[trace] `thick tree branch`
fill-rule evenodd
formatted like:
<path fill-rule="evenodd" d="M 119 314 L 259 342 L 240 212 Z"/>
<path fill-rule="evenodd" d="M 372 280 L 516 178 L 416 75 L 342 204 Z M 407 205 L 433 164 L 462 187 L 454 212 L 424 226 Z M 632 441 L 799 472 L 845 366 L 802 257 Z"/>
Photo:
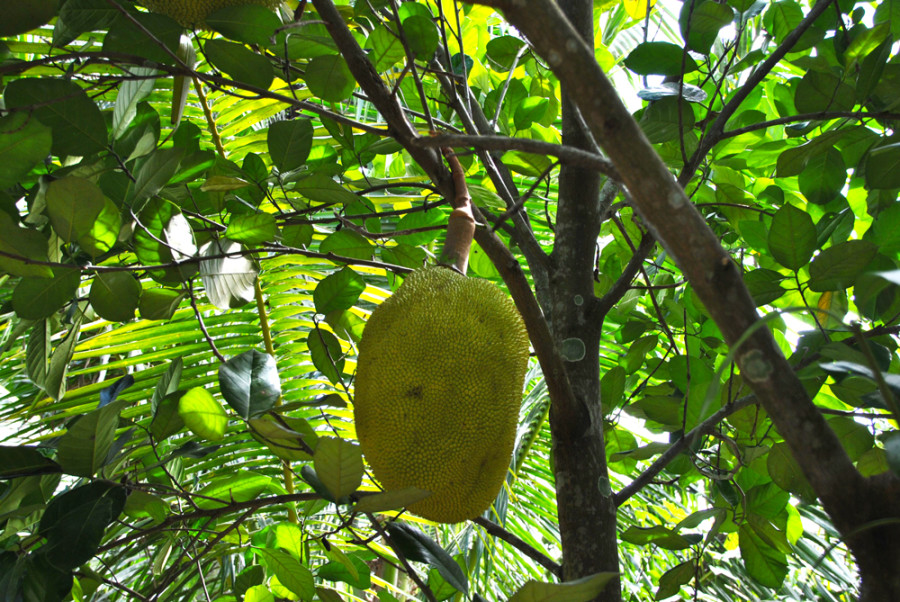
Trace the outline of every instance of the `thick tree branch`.
<path fill-rule="evenodd" d="M 491 0 L 482 3 L 502 9 L 511 23 L 524 33 L 553 69 L 584 116 L 596 138 L 616 166 L 638 210 L 653 233 L 674 258 L 723 333 L 726 341 L 733 346 L 751 329 L 751 333 L 735 354 L 743 376 L 771 417 L 839 530 L 849 536 L 861 523 L 897 513 L 897 508 L 867 499 L 868 483 L 855 469 L 836 436 L 811 401 L 804 388 L 781 353 L 769 329 L 759 321 L 759 315 L 736 266 L 654 150 L 595 61 L 593 49 L 582 43 L 571 25 L 552 0 Z M 811 22 L 830 0 L 822 0 L 804 22 Z M 732 106 L 736 108 L 742 98 L 734 98 Z M 769 59 L 761 69 L 771 68 Z M 785 43 L 783 53 L 791 47 Z M 848 542 L 854 547 L 853 535 Z"/>

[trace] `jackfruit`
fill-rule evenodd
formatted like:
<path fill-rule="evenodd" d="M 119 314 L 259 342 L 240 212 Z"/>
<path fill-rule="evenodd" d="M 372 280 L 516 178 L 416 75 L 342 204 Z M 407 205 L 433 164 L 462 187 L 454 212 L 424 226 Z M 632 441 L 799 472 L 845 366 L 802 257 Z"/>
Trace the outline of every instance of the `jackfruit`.
<path fill-rule="evenodd" d="M 514 445 L 523 384 L 528 360 L 528 339 L 524 324 L 512 301 L 489 281 L 469 278 L 445 267 L 428 267 L 411 273 L 393 295 L 372 312 L 361 337 L 355 383 L 354 415 L 358 440 L 373 472 L 386 491 L 410 487 L 430 491 L 432 495 L 409 506 L 409 511 L 435 522 L 454 523 L 474 518 L 490 507 L 505 479 Z"/>
<path fill-rule="evenodd" d="M 216 11 L 229 6 L 252 4 L 256 4 L 275 9 L 280 6 L 283 0 L 139 0 L 139 4 L 143 5 L 152 12 L 162 14 L 170 17 L 186 27 L 206 27 L 205 21 L 208 16 Z"/>

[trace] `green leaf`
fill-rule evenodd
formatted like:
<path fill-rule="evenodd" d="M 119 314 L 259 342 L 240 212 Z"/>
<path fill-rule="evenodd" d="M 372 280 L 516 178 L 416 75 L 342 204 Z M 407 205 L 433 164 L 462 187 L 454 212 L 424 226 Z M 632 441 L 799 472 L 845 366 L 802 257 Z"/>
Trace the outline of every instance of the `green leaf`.
<path fill-rule="evenodd" d="M 339 271 L 329 275 L 318 283 L 313 294 L 313 299 L 317 313 L 327 314 L 333 311 L 348 309 L 352 307 L 358 302 L 360 295 L 366 288 L 365 280 L 349 267 L 344 267 Z"/>
<path fill-rule="evenodd" d="M 278 457 L 289 462 L 310 460 L 312 456 L 306 451 L 315 448 L 317 439 L 316 434 L 305 420 L 298 418 L 283 417 L 279 419 L 286 423 L 288 427 L 283 426 L 275 421 L 270 415 L 262 418 L 252 418 L 249 422 L 252 436 L 264 444 Z"/>
<path fill-rule="evenodd" d="M 693 11 L 690 15 L 690 22 L 689 33 L 687 33 L 688 45 L 690 49 L 703 54 L 708 54 L 718 36 L 719 31 L 734 20 L 734 10 L 727 5 L 718 3 L 712 0 L 708 0 L 694 6 Z M 684 7 L 689 7 L 691 3 L 686 3 Z M 682 34 L 686 35 L 684 27 Z"/>
<path fill-rule="evenodd" d="M 165 15 L 132 12 L 128 17 L 119 13 L 103 39 L 103 51 L 107 53 L 118 53 L 139 56 L 153 62 L 173 64 L 173 59 L 169 51 L 176 51 L 179 46 L 179 40 L 183 29 L 181 25 Z"/>
<path fill-rule="evenodd" d="M 295 183 L 294 190 L 311 201 L 327 204 L 353 204 L 358 201 L 358 197 L 333 180 L 330 176 L 320 173 L 316 173 Z"/>
<path fill-rule="evenodd" d="M 50 362 L 42 387 L 53 399 L 59 400 L 66 394 L 66 375 L 77 343 L 80 329 L 84 316 L 82 310 L 78 312 L 69 331 L 51 355 Z"/>
<path fill-rule="evenodd" d="M 35 447 L 19 446 L 0 446 L 0 479 L 8 479 L 34 475 L 59 473 L 61 469 L 59 464 L 43 455 Z"/>
<path fill-rule="evenodd" d="M 681 550 L 690 547 L 694 542 L 672 530 L 661 525 L 657 525 L 650 527 L 644 527 L 630 526 L 622 533 L 621 538 L 625 541 L 638 545 L 644 545 L 653 544 L 668 550 Z"/>
<path fill-rule="evenodd" d="M 297 248 L 307 248 L 311 243 L 313 239 L 314 230 L 310 224 L 300 224 L 298 225 L 287 225 L 282 228 L 282 242 L 285 246 Z"/>
<path fill-rule="evenodd" d="M 338 500 L 354 492 L 360 486 L 364 470 L 362 455 L 359 446 L 339 438 L 327 437 L 319 438 L 313 458 L 315 471 L 319 479 L 332 495 L 334 500 Z"/>
<path fill-rule="evenodd" d="M 58 442 L 58 461 L 65 473 L 85 477 L 92 476 L 107 463 L 107 457 L 112 447 L 119 420 L 119 407 L 115 405 L 106 405 L 75 420 Z"/>
<path fill-rule="evenodd" d="M 303 600 L 311 600 L 315 595 L 315 586 L 313 576 L 309 569 L 298 560 L 283 551 L 264 548 L 255 548 L 254 552 L 263 558 L 266 565 L 276 576 L 281 584 Z"/>
<path fill-rule="evenodd" d="M 139 160 L 136 169 L 136 181 L 134 186 L 133 197 L 135 201 L 147 199 L 157 194 L 169 181 L 175 175 L 186 150 L 180 147 L 171 147 L 173 148 L 158 149 L 145 158 Z"/>
<path fill-rule="evenodd" d="M 659 586 L 655 595 L 655 600 L 661 600 L 676 595 L 680 591 L 682 586 L 693 580 L 696 574 L 696 567 L 693 561 L 688 561 L 679 564 L 665 572 L 659 579 Z"/>
<path fill-rule="evenodd" d="M 783 489 L 794 493 L 807 500 L 814 500 L 816 496 L 802 471 L 793 456 L 786 443 L 781 442 L 773 445 L 767 456 L 767 467 L 769 475 L 776 484 Z"/>
<path fill-rule="evenodd" d="M 200 498 L 195 501 L 200 509 L 222 508 L 234 502 L 247 502 L 257 498 L 273 483 L 271 477 L 252 471 L 245 470 L 228 476 L 216 478 L 197 492 Z"/>
<path fill-rule="evenodd" d="M 356 555 L 344 556 L 344 562 L 336 561 L 329 562 L 321 566 L 316 573 L 317 578 L 331 581 L 347 583 L 353 587 L 360 590 L 368 590 L 372 585 L 370 570 L 364 561 Z M 332 551 L 338 548 L 332 547 Z"/>
<path fill-rule="evenodd" d="M 140 282 L 131 274 L 127 272 L 101 272 L 95 276 L 91 287 L 89 299 L 92 307 L 99 316 L 110 321 L 124 322 L 133 319 L 140 299 L 142 290 Z"/>
<path fill-rule="evenodd" d="M 492 68 L 498 71 L 505 72 L 511 69 L 514 61 L 525 44 L 523 40 L 517 37 L 509 35 L 494 37 L 489 40 L 485 48 L 486 52 L 486 57 L 490 63 Z"/>
<path fill-rule="evenodd" d="M 887 435 L 883 441 L 887 464 L 894 475 L 900 475 L 900 432 L 895 431 Z"/>
<path fill-rule="evenodd" d="M 398 62 L 404 59 L 406 55 L 400 39 L 383 25 L 377 25 L 366 39 L 365 47 L 369 51 L 369 58 L 375 66 L 375 70 L 380 73 L 384 72 L 390 69 Z"/>
<path fill-rule="evenodd" d="M 169 514 L 169 510 L 168 506 L 162 497 L 138 490 L 131 492 L 128 497 L 123 511 L 128 516 L 135 518 L 151 518 L 155 521 L 160 522 Z"/>
<path fill-rule="evenodd" d="M 863 454 L 873 448 L 874 444 L 874 437 L 867 427 L 847 417 L 836 416 L 828 420 L 829 425 L 835 433 L 845 449 L 851 461 L 855 461 L 860 458 Z"/>
<path fill-rule="evenodd" d="M 113 483 L 104 481 L 95 482 L 68 490 L 52 499 L 42 517 L 38 529 L 39 534 L 47 538 L 47 542 L 42 550 L 48 560 L 54 565 L 62 569 L 72 569 L 85 563 L 93 557 L 109 524 L 120 515 L 125 505 L 126 495 L 125 489 Z"/>
<path fill-rule="evenodd" d="M 824 153 L 811 157 L 799 177 L 798 181 L 800 190 L 810 203 L 820 205 L 826 204 L 835 198 L 842 190 L 847 178 L 847 169 L 842 156 L 838 150 L 831 148 Z"/>
<path fill-rule="evenodd" d="M 213 66 L 229 75 L 234 80 L 262 90 L 268 90 L 274 79 L 274 71 L 272 65 L 268 59 L 252 51 L 241 44 L 218 39 L 207 40 L 204 49 L 209 60 Z"/>
<path fill-rule="evenodd" d="M 444 579 L 458 590 L 464 593 L 468 593 L 468 582 L 467 577 L 455 560 L 433 540 L 416 527 L 403 523 L 391 522 L 386 525 L 386 529 L 393 543 L 408 560 L 426 563 L 437 570 Z"/>
<path fill-rule="evenodd" d="M 48 246 L 47 240 L 38 231 L 20 228 L 9 214 L 0 209 L 0 251 L 39 262 L 48 262 L 47 250 Z M 52 278 L 53 272 L 51 268 L 43 265 L 29 264 L 0 254 L 0 269 L 16 276 L 38 278 Z"/>
<path fill-rule="evenodd" d="M 151 198 L 139 215 L 139 225 L 134 232 L 133 241 L 134 250 L 141 262 L 149 265 L 168 264 L 174 261 L 181 261 L 195 256 L 197 251 L 190 225 L 175 204 L 158 198 Z M 195 263 L 182 266 L 169 267 L 149 272 L 153 278 L 165 282 L 173 281 L 178 282 L 194 274 L 197 268 Z"/>
<path fill-rule="evenodd" d="M 82 33 L 108 28 L 120 14 L 116 8 L 104 3 L 103 0 L 69 0 L 61 5 L 56 27 L 53 36 L 53 43 L 60 46 L 69 43 Z"/>
<path fill-rule="evenodd" d="M 245 593 L 243 598 L 244 602 L 275 602 L 274 594 L 264 585 L 255 585 L 248 588 Z"/>
<path fill-rule="evenodd" d="M 186 296 L 182 291 L 161 288 L 145 289 L 141 295 L 138 308 L 141 318 L 147 320 L 167 320 L 171 319 L 177 310 L 181 302 Z"/>
<path fill-rule="evenodd" d="M 226 402 L 245 420 L 263 414 L 274 407 L 281 395 L 281 384 L 274 358 L 268 354 L 252 349 L 230 359 L 220 366 L 218 374 L 221 393 Z"/>
<path fill-rule="evenodd" d="M 425 245 L 437 239 L 446 223 L 446 215 L 441 211 L 433 210 L 411 212 L 403 215 L 397 223 L 397 231 L 413 230 L 427 228 L 435 228 L 430 230 L 400 235 L 393 239 L 400 243 L 412 246 Z"/>
<path fill-rule="evenodd" d="M 810 70 L 804 76 L 796 87 L 794 102 L 797 111 L 804 113 L 813 113 L 823 111 L 847 111 L 852 109 L 855 103 L 856 94 L 852 87 L 845 83 L 836 75 L 831 72 Z"/>
<path fill-rule="evenodd" d="M 119 88 L 113 113 L 112 126 L 112 138 L 117 141 L 121 138 L 137 115 L 140 103 L 154 90 L 156 81 L 152 76 L 158 73 L 155 69 L 146 67 L 133 67 L 132 72 L 136 79 L 123 82 Z"/>
<path fill-rule="evenodd" d="M 91 231 L 92 226 L 104 207 L 105 203 L 105 197 L 99 186 L 88 180 L 73 176 L 69 176 L 52 182 L 47 186 L 46 195 L 47 210 L 54 230 L 65 242 L 74 242 Z"/>
<path fill-rule="evenodd" d="M 684 55 L 684 72 L 689 73 L 698 69 L 697 64 L 691 56 L 686 54 L 683 48 L 668 42 L 642 42 L 624 59 L 623 64 L 638 75 L 659 75 L 675 77 L 682 74 L 682 58 Z"/>
<path fill-rule="evenodd" d="M 785 555 L 766 543 L 745 524 L 739 527 L 739 545 L 742 558 L 749 574 L 762 585 L 776 589 L 780 588 L 788 571 L 787 562 Z"/>
<path fill-rule="evenodd" d="M 294 119 L 275 122 L 269 127 L 267 135 L 267 144 L 271 159 L 280 172 L 286 172 L 302 166 L 306 161 L 309 155 L 313 138 L 313 128 L 309 119 Z"/>
<path fill-rule="evenodd" d="M 614 366 L 603 375 L 601 379 L 601 402 L 606 413 L 617 407 L 622 403 L 624 395 L 626 375 L 624 369 L 620 366 Z"/>
<path fill-rule="evenodd" d="M 307 66 L 304 77 L 310 91 L 316 96 L 327 102 L 339 102 L 349 98 L 356 86 L 356 82 L 342 56 L 338 55 L 322 55 L 312 59 Z"/>
<path fill-rule="evenodd" d="M 811 290 L 819 292 L 842 290 L 853 285 L 858 277 L 875 256 L 878 250 L 876 245 L 868 241 L 860 240 L 852 240 L 830 247 L 817 255 L 810 265 L 810 278 L 808 285 Z"/>
<path fill-rule="evenodd" d="M 252 214 L 239 214 L 232 217 L 228 224 L 227 235 L 229 239 L 242 243 L 251 247 L 263 243 L 271 243 L 275 242 L 277 227 L 274 216 L 267 213 L 256 213 Z"/>
<path fill-rule="evenodd" d="M 277 525 L 275 529 L 275 545 L 280 548 L 290 553 L 296 560 L 301 562 L 306 555 L 305 546 L 306 539 L 302 529 L 297 525 L 289 522 L 285 522 Z"/>
<path fill-rule="evenodd" d="M 167 395 L 158 402 L 154 411 L 153 418 L 150 424 L 150 432 L 157 441 L 162 441 L 184 428 L 185 424 L 179 413 L 179 403 L 183 393 L 174 392 Z"/>
<path fill-rule="evenodd" d="M 782 265 L 787 268 L 796 271 L 807 264 L 818 246 L 816 229 L 811 217 L 804 211 L 792 205 L 787 204 L 777 211 L 774 217 L 769 231 L 768 244 L 773 257 Z"/>
<path fill-rule="evenodd" d="M 44 554 L 39 553 L 30 555 L 26 560 L 22 586 L 23 598 L 28 602 L 61 602 L 67 598 L 73 585 L 73 576 L 70 569 L 62 569 L 53 565 Z"/>
<path fill-rule="evenodd" d="M 679 139 L 679 131 L 687 132 L 694 126 L 695 118 L 691 104 L 687 102 L 674 97 L 666 97 L 652 103 L 644 110 L 639 123 L 648 139 L 655 144 Z"/>
<path fill-rule="evenodd" d="M 12 80 L 7 84 L 4 94 L 7 109 L 22 108 L 28 110 L 35 106 L 34 113 L 40 122 L 52 129 L 51 151 L 58 156 L 86 156 L 102 151 L 107 147 L 108 137 L 106 122 L 99 108 L 87 95 L 84 90 L 72 81 L 46 78 L 25 78 Z"/>
<path fill-rule="evenodd" d="M 271 37 L 282 24 L 279 18 L 270 10 L 260 5 L 249 3 L 223 7 L 215 11 L 206 18 L 206 25 L 226 37 L 247 44 L 257 44 L 263 46 L 269 46 Z"/>
<path fill-rule="evenodd" d="M 782 43 L 787 36 L 795 30 L 802 20 L 804 16 L 803 11 L 799 4 L 793 0 L 783 0 L 771 4 L 763 18 L 763 23 L 766 28 L 774 37 L 777 43 Z"/>
<path fill-rule="evenodd" d="M 201 387 L 194 387 L 181 396 L 178 405 L 178 412 L 188 429 L 198 436 L 213 441 L 217 441 L 223 439 L 227 423 L 227 415 L 222 407 L 207 390 Z"/>
<path fill-rule="evenodd" d="M 333 253 L 336 255 L 356 259 L 371 260 L 374 249 L 372 244 L 367 238 L 356 232 L 347 229 L 343 229 L 327 236 L 320 245 L 320 251 L 323 253 Z"/>
<path fill-rule="evenodd" d="M 77 242 L 87 253 L 96 258 L 111 250 L 117 241 L 122 225 L 120 209 L 108 198 L 104 197 L 103 207 L 91 225 L 89 231 L 78 238 Z"/>
<path fill-rule="evenodd" d="M 413 15 L 402 20 L 402 29 L 408 45 L 410 49 L 418 59 L 429 60 L 434 54 L 440 43 L 439 33 L 435 24 L 430 18 L 423 15 Z"/>
<path fill-rule="evenodd" d="M 36 165 L 50 154 L 52 140 L 51 129 L 43 124 L 31 114 L 24 112 L 15 112 L 0 118 L 0 189 L 12 187 L 28 174 Z"/>
<path fill-rule="evenodd" d="M 744 278 L 745 283 L 757 307 L 768 304 L 784 295 L 787 291 L 781 286 L 781 282 L 785 279 L 784 275 L 776 271 L 763 268 L 759 268 L 745 273 Z"/>
<path fill-rule="evenodd" d="M 900 187 L 900 142 L 871 149 L 867 156 L 865 174 L 867 187 L 874 189 L 892 189 Z"/>
<path fill-rule="evenodd" d="M 549 99 L 537 96 L 532 96 L 526 98 L 516 106 L 514 113 L 514 122 L 516 129 L 523 130 L 531 127 L 533 123 L 542 119 L 549 106 Z"/>
<path fill-rule="evenodd" d="M 334 334 L 317 326 L 308 333 L 307 344 L 314 366 L 332 383 L 340 382 L 345 361 L 340 342 Z"/>
<path fill-rule="evenodd" d="M 587 602 L 598 597 L 606 587 L 608 583 L 617 577 L 619 573 L 611 572 L 601 572 L 576 580 L 560 583 L 544 583 L 530 580 L 509 598 L 509 602 Z"/>
<path fill-rule="evenodd" d="M 73 299 L 80 284 L 80 273 L 76 270 L 60 270 L 60 275 L 50 278 L 23 278 L 15 287 L 12 297 L 12 305 L 18 316 L 26 319 L 37 320 L 49 317 Z"/>

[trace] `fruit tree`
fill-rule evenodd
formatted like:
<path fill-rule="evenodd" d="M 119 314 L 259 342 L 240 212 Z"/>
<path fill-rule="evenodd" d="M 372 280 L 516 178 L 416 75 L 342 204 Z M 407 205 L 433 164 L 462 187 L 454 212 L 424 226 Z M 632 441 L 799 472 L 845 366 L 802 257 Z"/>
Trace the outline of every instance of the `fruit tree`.
<path fill-rule="evenodd" d="M 0 17 L 0 597 L 17 601 L 464 600 L 900 600 L 900 200 L 900 54 L 900 3 L 896 0 L 417 0 L 22 0 Z"/>

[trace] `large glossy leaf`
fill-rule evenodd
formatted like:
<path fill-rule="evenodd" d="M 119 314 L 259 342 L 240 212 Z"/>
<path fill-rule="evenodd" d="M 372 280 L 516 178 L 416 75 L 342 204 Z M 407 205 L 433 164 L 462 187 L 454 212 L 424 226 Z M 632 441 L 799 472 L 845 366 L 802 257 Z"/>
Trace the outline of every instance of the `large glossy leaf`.
<path fill-rule="evenodd" d="M 118 517 L 124 507 L 126 496 L 125 489 L 115 484 L 105 481 L 96 481 L 69 490 L 54 498 L 47 507 L 41 520 L 38 531 L 47 541 L 42 552 L 53 565 L 62 568 L 76 568 L 93 557 L 110 523 Z"/>
<path fill-rule="evenodd" d="M 354 492 L 360 485 L 364 471 L 362 453 L 357 445 L 351 443 L 338 438 L 327 437 L 319 439 L 313 457 L 315 470 L 319 479 L 332 495 L 333 499 L 340 499 Z"/>
<path fill-rule="evenodd" d="M 227 422 L 227 415 L 222 407 L 205 388 L 195 387 L 186 392 L 180 399 L 178 403 L 178 413 L 188 429 L 201 438 L 217 441 L 223 438 Z"/>
<path fill-rule="evenodd" d="M 297 596 L 306 599 L 311 599 L 315 594 L 315 589 L 313 576 L 309 569 L 288 554 L 279 550 L 261 548 L 254 551 L 262 557 L 269 569 L 277 576 L 280 583 L 286 587 Z"/>
<path fill-rule="evenodd" d="M 0 188 L 7 188 L 16 184 L 19 180 L 27 175 L 33 167 L 50 153 L 51 143 L 51 130 L 37 119 L 24 112 L 19 112 L 0 118 Z"/>
<path fill-rule="evenodd" d="M 810 277 L 809 286 L 811 290 L 822 292 L 825 291 L 840 290 L 853 285 L 864 269 L 875 256 L 878 248 L 870 242 L 859 240 L 851 240 L 824 250 L 816 257 L 810 265 Z"/>
<path fill-rule="evenodd" d="M 281 396 L 281 385 L 274 357 L 253 349 L 231 358 L 220 366 L 218 375 L 221 392 L 226 402 L 245 420 L 265 413 L 275 405 Z"/>
<path fill-rule="evenodd" d="M 78 85 L 68 80 L 44 78 L 16 79 L 7 85 L 4 94 L 7 109 L 38 107 L 35 111 L 37 118 L 52 130 L 52 140 L 51 149 L 53 153 L 62 156 L 71 155 L 80 156 L 92 154 L 103 150 L 107 144 L 108 134 L 104 118 L 99 108 Z"/>
<path fill-rule="evenodd" d="M 792 205 L 787 204 L 776 212 L 769 230 L 768 242 L 769 248 L 773 256 L 779 263 L 788 268 L 796 271 L 808 263 L 817 246 L 817 233 L 811 217 L 804 211 Z"/>

